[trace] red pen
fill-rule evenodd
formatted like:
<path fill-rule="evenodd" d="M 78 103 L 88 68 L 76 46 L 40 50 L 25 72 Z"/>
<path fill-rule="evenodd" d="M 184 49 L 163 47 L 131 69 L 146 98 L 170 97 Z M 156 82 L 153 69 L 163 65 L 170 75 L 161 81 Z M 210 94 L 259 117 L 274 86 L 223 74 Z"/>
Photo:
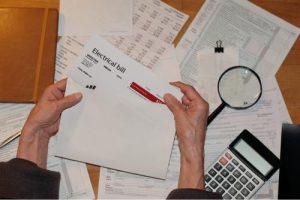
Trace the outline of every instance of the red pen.
<path fill-rule="evenodd" d="M 143 96 L 147 99 L 151 101 L 152 102 L 158 103 L 165 104 L 165 103 L 155 96 L 153 95 L 145 89 L 136 83 L 134 82 L 132 82 L 130 86 L 130 88 L 131 88 Z"/>

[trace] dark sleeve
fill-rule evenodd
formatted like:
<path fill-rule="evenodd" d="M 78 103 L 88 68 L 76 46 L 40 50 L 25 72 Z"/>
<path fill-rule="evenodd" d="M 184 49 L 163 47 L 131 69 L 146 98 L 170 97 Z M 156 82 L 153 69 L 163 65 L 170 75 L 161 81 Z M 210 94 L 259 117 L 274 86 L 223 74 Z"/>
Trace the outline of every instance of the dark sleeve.
<path fill-rule="evenodd" d="M 50 171 L 39 167 L 34 163 L 30 161 L 16 158 L 6 162 L 0 162 L 0 198 L 19 198 L 25 199 L 32 198 L 39 199 L 44 198 L 51 199 L 58 198 L 59 190 L 60 174 L 57 172 Z"/>
<path fill-rule="evenodd" d="M 217 193 L 209 192 L 203 190 L 197 189 L 175 189 L 168 195 L 167 199 L 222 199 L 222 198 L 221 194 Z"/>

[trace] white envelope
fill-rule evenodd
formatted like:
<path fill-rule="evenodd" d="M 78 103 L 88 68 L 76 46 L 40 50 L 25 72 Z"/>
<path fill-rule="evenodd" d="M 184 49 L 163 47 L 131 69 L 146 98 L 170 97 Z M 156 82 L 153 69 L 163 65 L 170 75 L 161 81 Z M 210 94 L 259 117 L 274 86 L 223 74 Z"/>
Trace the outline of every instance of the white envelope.
<path fill-rule="evenodd" d="M 137 174 L 166 179 L 166 175 L 175 133 L 175 126 L 172 113 L 168 110 L 167 106 L 162 103 L 162 98 L 165 93 L 171 93 L 178 98 L 182 98 L 182 94 L 175 88 L 157 78 L 150 70 L 128 57 L 101 38 L 94 36 L 86 45 L 75 65 L 70 70 L 66 93 L 68 94 L 79 91 L 83 93 L 83 99 L 78 105 L 65 111 L 62 116 L 60 130 L 58 134 L 58 139 L 56 155 L 62 157 L 98 165 Z M 145 97 L 157 99 L 157 102 L 150 101 Z M 111 62 L 107 62 L 104 58 L 109 58 Z M 115 66 L 108 64 L 116 62 Z"/>

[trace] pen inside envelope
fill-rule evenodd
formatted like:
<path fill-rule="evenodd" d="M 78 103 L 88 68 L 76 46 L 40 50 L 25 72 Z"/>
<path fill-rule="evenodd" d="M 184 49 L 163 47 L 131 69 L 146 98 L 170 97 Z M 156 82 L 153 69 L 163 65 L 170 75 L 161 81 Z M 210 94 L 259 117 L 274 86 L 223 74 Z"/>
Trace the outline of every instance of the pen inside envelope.
<path fill-rule="evenodd" d="M 152 102 L 163 104 L 165 104 L 164 102 L 154 95 L 152 94 L 148 91 L 136 83 L 134 82 L 133 81 L 130 85 L 130 88 L 137 92 L 144 97 Z"/>

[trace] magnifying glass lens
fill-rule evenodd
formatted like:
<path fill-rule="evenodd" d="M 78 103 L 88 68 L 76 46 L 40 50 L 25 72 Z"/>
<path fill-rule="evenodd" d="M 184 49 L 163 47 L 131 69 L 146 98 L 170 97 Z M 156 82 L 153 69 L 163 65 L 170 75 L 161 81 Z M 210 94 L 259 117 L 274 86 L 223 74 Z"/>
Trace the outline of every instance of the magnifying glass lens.
<path fill-rule="evenodd" d="M 219 81 L 218 86 L 219 94 L 222 100 L 229 106 L 235 108 L 241 109 L 246 108 L 251 106 L 257 102 L 261 95 L 262 90 L 261 83 L 256 73 L 248 68 L 240 67 L 236 67 L 225 72 L 221 77 Z"/>

